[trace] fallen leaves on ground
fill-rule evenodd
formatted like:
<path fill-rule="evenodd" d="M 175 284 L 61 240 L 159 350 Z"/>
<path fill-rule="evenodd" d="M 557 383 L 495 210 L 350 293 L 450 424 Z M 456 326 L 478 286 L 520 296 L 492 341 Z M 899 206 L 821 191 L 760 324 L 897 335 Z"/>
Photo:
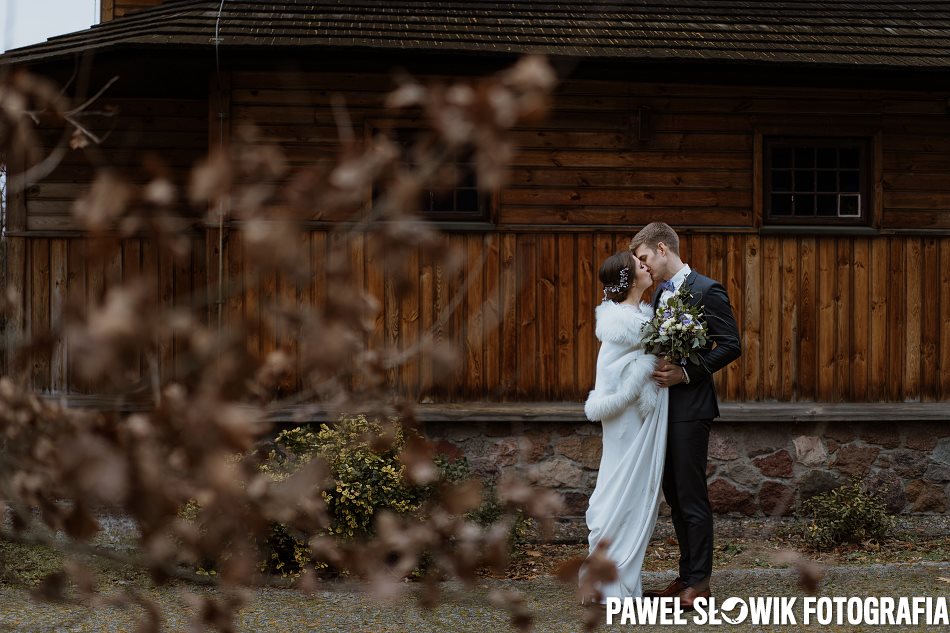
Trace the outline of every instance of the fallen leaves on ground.
<path fill-rule="evenodd" d="M 805 558 L 821 566 L 903 563 L 950 560 L 950 535 L 934 538 L 897 538 L 883 543 L 863 544 L 847 544 L 828 552 L 808 551 L 801 540 L 789 535 L 774 534 L 762 539 L 732 538 L 717 540 L 714 552 L 714 565 L 718 569 L 783 568 L 797 565 L 780 554 L 790 550 L 804 553 Z M 482 573 L 487 577 L 526 580 L 547 576 L 559 576 L 579 558 L 582 562 L 588 553 L 587 543 L 530 543 L 516 550 L 505 574 Z M 680 554 L 675 539 L 666 538 L 650 543 L 644 563 L 644 571 L 655 572 L 671 571 L 675 566 Z M 950 579 L 940 578 L 942 582 L 950 583 Z"/>

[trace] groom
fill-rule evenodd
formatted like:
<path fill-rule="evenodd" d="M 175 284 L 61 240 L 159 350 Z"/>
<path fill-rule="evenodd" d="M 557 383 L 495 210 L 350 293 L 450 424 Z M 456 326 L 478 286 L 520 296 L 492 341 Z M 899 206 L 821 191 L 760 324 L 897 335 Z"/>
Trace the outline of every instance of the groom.
<path fill-rule="evenodd" d="M 663 304 L 678 291 L 690 292 L 688 303 L 702 307 L 709 337 L 707 347 L 701 351 L 699 364 L 675 365 L 661 359 L 653 376 L 658 386 L 669 387 L 668 439 L 663 479 L 664 496 L 671 509 L 672 519 L 680 550 L 679 575 L 666 588 L 644 591 L 644 597 L 679 597 L 681 607 L 689 611 L 697 597 L 709 598 L 713 556 L 713 521 L 706 483 L 708 439 L 712 421 L 719 413 L 712 374 L 741 356 L 739 333 L 727 293 L 721 284 L 692 270 L 680 258 L 678 236 L 670 226 L 661 222 L 654 222 L 643 228 L 632 240 L 630 250 L 649 270 L 654 282 L 662 282 L 653 295 L 653 307 Z"/>

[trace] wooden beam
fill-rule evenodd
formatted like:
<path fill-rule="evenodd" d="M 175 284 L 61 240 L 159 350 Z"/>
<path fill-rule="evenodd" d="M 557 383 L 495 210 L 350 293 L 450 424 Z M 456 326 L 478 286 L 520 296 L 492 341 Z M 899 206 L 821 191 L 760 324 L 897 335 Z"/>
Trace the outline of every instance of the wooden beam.
<path fill-rule="evenodd" d="M 759 423 L 766 424 L 796 422 L 849 422 L 862 421 L 879 422 L 950 421 L 950 411 L 946 402 L 908 403 L 886 403 L 751 402 L 747 403 L 720 403 L 721 416 L 715 423 Z M 458 422 L 523 422 L 527 421 L 587 423 L 581 402 L 532 402 L 510 403 L 484 402 L 460 402 L 416 405 L 415 410 L 417 419 L 431 423 Z M 116 411 L 139 411 L 149 409 L 147 402 L 129 403 L 105 396 L 51 395 L 44 398 L 71 407 Z M 328 420 L 326 412 L 314 411 L 311 404 L 274 412 L 270 417 L 275 422 L 318 422 Z"/>
<path fill-rule="evenodd" d="M 17 356 L 17 351 L 24 341 L 26 308 L 28 299 L 26 284 L 28 242 L 26 238 L 18 237 L 7 237 L 5 255 L 5 286 L 6 290 L 12 289 L 16 294 L 16 302 L 10 314 L 5 317 L 3 342 L 5 349 L 3 370 L 6 375 L 15 376 L 19 382 L 25 375 L 23 367 L 15 367 L 14 362 Z"/>
<path fill-rule="evenodd" d="M 115 0 L 101 0 L 100 13 L 100 21 L 104 23 L 112 20 L 115 16 L 114 12 L 115 6 Z"/>

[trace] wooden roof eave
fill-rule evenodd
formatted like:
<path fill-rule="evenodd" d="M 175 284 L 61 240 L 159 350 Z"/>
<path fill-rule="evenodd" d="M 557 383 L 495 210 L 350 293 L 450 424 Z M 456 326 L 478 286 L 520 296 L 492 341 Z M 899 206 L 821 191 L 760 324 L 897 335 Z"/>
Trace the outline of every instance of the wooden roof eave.
<path fill-rule="evenodd" d="M 475 55 L 508 57 L 531 53 L 544 54 L 553 58 L 625 61 L 633 63 L 711 64 L 737 66 L 763 66 L 790 68 L 810 68 L 830 71 L 839 70 L 894 70 L 928 73 L 950 69 L 950 57 L 939 55 L 918 57 L 913 65 L 908 65 L 906 59 L 898 56 L 876 55 L 871 59 L 859 52 L 849 51 L 826 55 L 824 60 L 816 61 L 808 55 L 788 50 L 765 54 L 760 51 L 726 51 L 696 49 L 689 55 L 683 55 L 681 51 L 665 47 L 643 48 L 616 46 L 527 46 L 510 44 L 460 41 L 437 49 L 400 39 L 373 39 L 310 38 L 306 40 L 261 42 L 261 38 L 245 37 L 231 37 L 220 45 L 224 51 L 273 51 L 276 55 L 293 51 L 317 50 L 360 51 L 372 52 L 382 50 L 406 53 Z M 215 45 L 202 35 L 171 36 L 156 34 L 117 41 L 92 41 L 82 47 L 44 47 L 30 54 L 0 55 L 0 66 L 32 66 L 52 63 L 87 54 L 110 54 L 132 50 L 148 50 L 157 52 L 174 47 L 170 53 L 180 54 L 182 47 L 213 56 Z"/>
<path fill-rule="evenodd" d="M 912 6 L 872 0 L 861 3 L 817 0 L 808 4 L 781 0 L 750 3 L 740 0 L 581 0 L 568 4 L 537 0 L 444 2 L 425 0 L 326 0 L 262 3 L 237 0 L 222 5 L 212 0 L 168 0 L 160 5 L 75 33 L 52 38 L 47 42 L 9 51 L 0 58 L 0 65 L 32 65 L 74 55 L 126 47 L 165 46 L 222 47 L 226 49 L 316 47 L 342 50 L 359 49 L 495 55 L 537 52 L 558 57 L 680 62 L 761 63 L 775 67 L 932 69 L 950 67 L 950 15 L 946 3 L 922 1 Z"/>

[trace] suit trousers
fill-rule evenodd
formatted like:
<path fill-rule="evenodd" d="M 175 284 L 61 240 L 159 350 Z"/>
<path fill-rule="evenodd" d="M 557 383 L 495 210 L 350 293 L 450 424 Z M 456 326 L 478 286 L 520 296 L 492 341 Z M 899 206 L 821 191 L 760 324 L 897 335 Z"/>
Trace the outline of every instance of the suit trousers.
<path fill-rule="evenodd" d="M 707 588 L 712 571 L 713 553 L 713 519 L 708 494 L 706 475 L 709 436 L 712 420 L 706 419 L 669 423 L 666 456 L 662 486 L 665 498 L 671 509 L 671 515 L 680 550 L 679 577 L 689 585 L 701 591 Z"/>

